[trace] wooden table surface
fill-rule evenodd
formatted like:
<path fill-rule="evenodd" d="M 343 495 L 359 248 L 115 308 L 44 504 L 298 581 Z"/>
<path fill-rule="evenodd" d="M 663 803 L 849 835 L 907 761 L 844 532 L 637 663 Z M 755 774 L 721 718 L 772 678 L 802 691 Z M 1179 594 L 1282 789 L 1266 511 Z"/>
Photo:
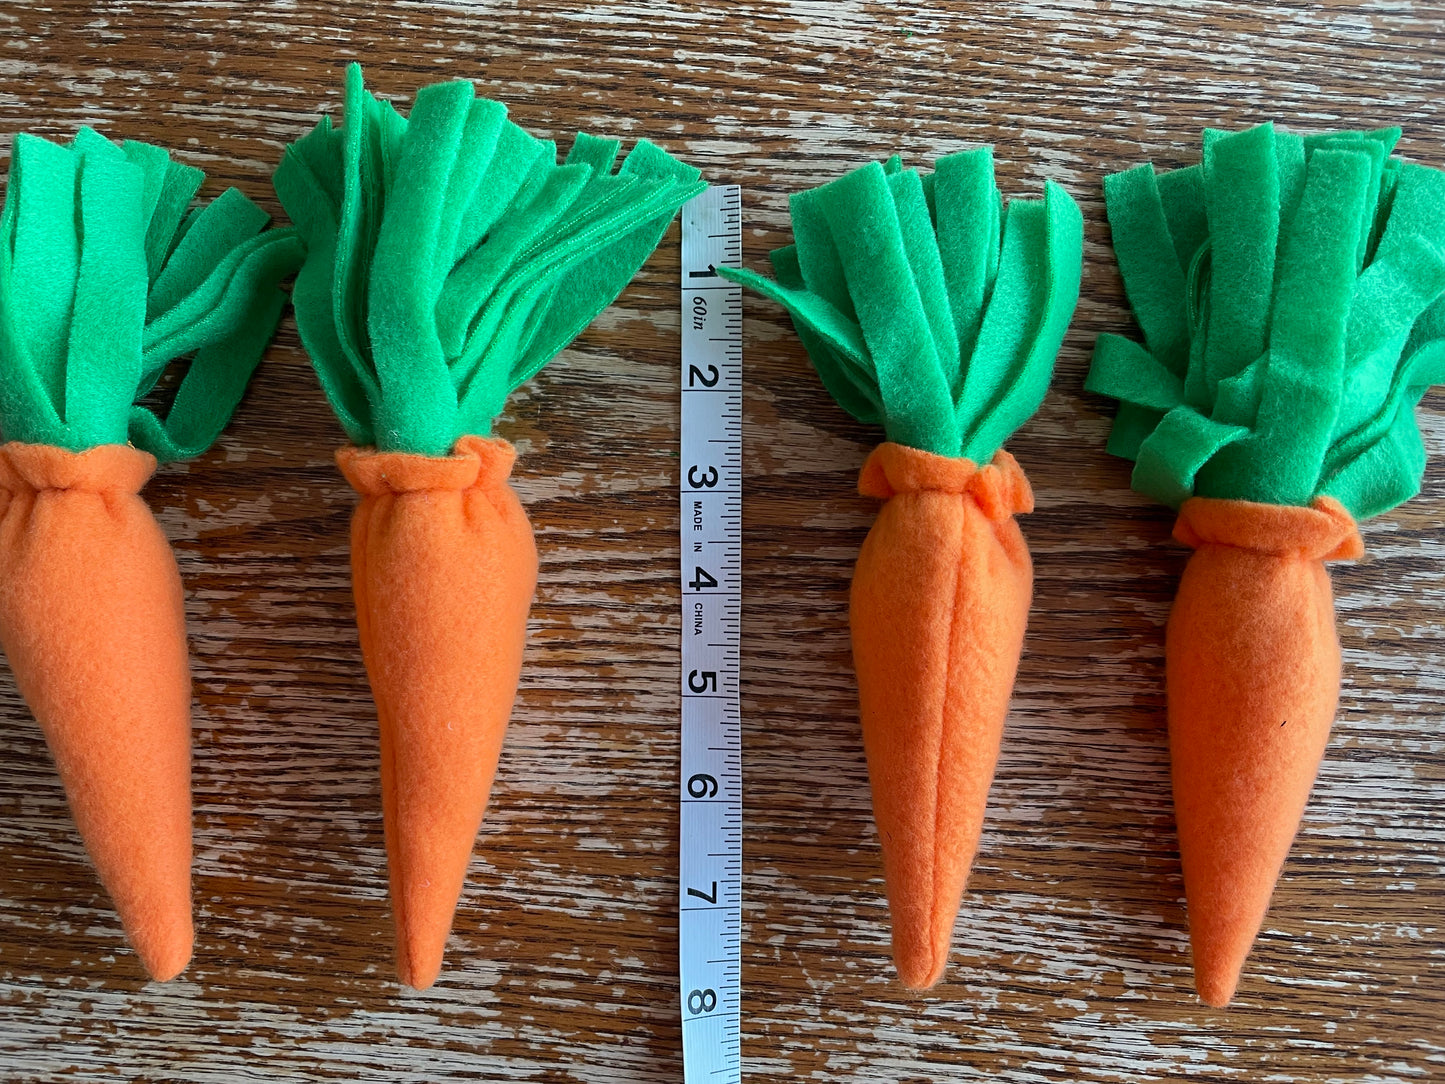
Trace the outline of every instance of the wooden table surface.
<path fill-rule="evenodd" d="M 1434 461 L 1417 500 L 1365 526 L 1369 557 L 1334 572 L 1346 671 L 1335 737 L 1235 1007 L 1215 1012 L 1193 997 L 1163 729 L 1162 630 L 1185 552 L 1169 542 L 1170 513 L 1128 490 L 1128 465 L 1104 454 L 1109 405 L 1080 388 L 1096 333 L 1131 330 L 1103 219 L 1101 177 L 1147 157 L 1169 166 L 1197 161 L 1199 129 L 1278 118 L 1297 128 L 1403 124 L 1405 155 L 1445 165 L 1443 3 L 1144 3 L 1026 0 L 1010 5 L 813 0 L 698 2 L 219 0 L 22 2 L 0 7 L 0 128 L 66 137 L 82 122 L 173 149 L 279 214 L 268 176 L 283 147 L 339 103 L 343 62 L 361 58 L 375 89 L 404 107 L 421 83 L 466 76 L 534 132 L 566 141 L 577 128 L 631 140 L 646 136 L 745 192 L 747 263 L 787 239 L 786 194 L 898 149 L 914 162 L 991 141 L 1005 194 L 1036 195 L 1047 175 L 1068 187 L 1087 217 L 1084 291 L 1045 407 L 1010 445 L 1032 478 L 1039 508 L 1023 522 L 1038 567 L 1034 610 L 982 843 L 944 985 L 915 997 L 893 981 L 846 629 L 846 585 L 874 507 L 855 493 L 855 471 L 876 437 L 830 404 L 780 309 L 750 297 L 746 309 L 744 1061 L 750 1080 L 1414 1081 L 1445 1078 L 1445 753 L 1439 713 L 1445 682 L 1445 397 L 1427 396 L 1420 418 Z M 0 670 L 0 1081 L 680 1081 L 677 969 L 677 226 L 634 282 L 571 348 L 514 397 L 496 428 L 523 452 L 515 482 L 536 525 L 542 565 L 519 701 L 440 983 L 418 994 L 394 982 L 381 831 L 374 711 L 358 654 L 346 559 L 351 493 L 330 461 L 340 437 L 287 318 L 229 432 L 209 455 L 161 471 L 146 493 L 177 551 L 186 588 L 195 681 L 196 958 L 177 982 L 147 984 L 85 859 L 36 725 Z"/>

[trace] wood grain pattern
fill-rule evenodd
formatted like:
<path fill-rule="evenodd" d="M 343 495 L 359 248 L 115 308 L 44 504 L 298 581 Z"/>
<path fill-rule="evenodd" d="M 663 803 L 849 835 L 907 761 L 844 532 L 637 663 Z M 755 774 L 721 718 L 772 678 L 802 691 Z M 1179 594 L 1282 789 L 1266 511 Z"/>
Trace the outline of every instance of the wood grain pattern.
<path fill-rule="evenodd" d="M 1104 454 L 1108 405 L 1080 390 L 1094 335 L 1130 327 L 1102 218 L 1101 176 L 1146 157 L 1173 166 L 1196 160 L 1199 128 L 1279 118 L 1297 127 L 1402 123 L 1405 154 L 1445 165 L 1443 4 L 1428 1 L 1183 3 L 1032 0 L 998 4 L 785 0 L 578 3 L 555 0 L 25 1 L 0 7 L 0 128 L 66 136 L 84 121 L 115 135 L 162 142 L 278 212 L 267 178 L 283 146 L 339 102 L 341 63 L 360 57 L 376 89 L 404 105 L 421 82 L 469 76 L 537 134 L 647 136 L 745 191 L 748 263 L 787 238 L 786 193 L 898 148 L 919 163 L 981 141 L 995 143 L 1004 192 L 1033 195 L 1051 175 L 1077 196 L 1088 220 L 1084 293 L 1045 408 L 1010 446 L 1032 477 L 1039 509 L 1023 523 L 1037 563 L 1036 603 L 983 843 L 945 986 L 913 998 L 893 982 L 846 635 L 846 583 L 873 509 L 854 493 L 854 473 L 874 438 L 829 403 L 779 309 L 748 298 L 744 694 L 746 756 L 745 1061 L 750 1080 L 1415 1081 L 1445 1077 L 1445 744 L 1439 720 L 1445 681 L 1445 465 L 1436 458 L 1419 499 L 1367 525 L 1368 560 L 1335 573 L 1347 685 L 1329 755 L 1235 1008 L 1207 1011 L 1192 996 L 1162 725 L 1162 628 L 1184 553 L 1168 543 L 1169 514 L 1127 490 L 1127 465 Z M 631 287 L 570 349 L 514 398 L 497 428 L 523 451 L 516 482 L 536 524 L 543 565 L 520 700 L 441 983 L 419 995 L 392 981 L 372 707 L 355 643 L 345 550 L 352 495 L 329 460 L 339 436 L 287 320 L 232 428 L 212 454 L 164 471 L 146 492 L 180 554 L 195 665 L 197 955 L 181 981 L 147 985 L 85 860 L 41 740 L 5 669 L 0 672 L 0 1079 L 7 1081 L 679 1081 L 676 1005 L 676 227 Z M 1434 393 L 1421 410 L 1428 448 L 1445 453 L 1445 399 Z"/>

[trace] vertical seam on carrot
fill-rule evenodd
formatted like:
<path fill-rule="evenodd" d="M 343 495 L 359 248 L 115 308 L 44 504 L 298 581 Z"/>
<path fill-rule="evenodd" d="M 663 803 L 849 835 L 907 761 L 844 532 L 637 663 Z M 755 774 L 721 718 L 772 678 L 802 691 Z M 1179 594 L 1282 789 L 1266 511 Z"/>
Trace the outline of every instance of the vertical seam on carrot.
<path fill-rule="evenodd" d="M 945 686 L 940 703 L 939 739 L 936 751 L 934 809 L 932 832 L 934 840 L 929 916 L 930 960 L 930 976 L 938 968 L 937 947 L 933 942 L 938 902 L 941 836 L 938 830 L 939 812 L 944 791 L 943 768 L 943 750 L 948 737 L 947 715 L 949 706 L 948 691 L 954 680 L 955 650 L 959 628 L 959 590 L 963 579 L 961 567 L 964 542 L 967 494 L 957 494 L 962 514 L 957 524 L 957 542 L 953 567 L 954 580 L 951 593 L 951 605 L 945 674 Z"/>

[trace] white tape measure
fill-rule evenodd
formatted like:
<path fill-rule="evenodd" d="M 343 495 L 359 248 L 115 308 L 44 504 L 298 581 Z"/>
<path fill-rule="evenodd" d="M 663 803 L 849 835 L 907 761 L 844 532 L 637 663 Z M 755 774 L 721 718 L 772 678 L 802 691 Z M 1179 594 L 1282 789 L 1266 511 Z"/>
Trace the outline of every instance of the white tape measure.
<path fill-rule="evenodd" d="M 718 277 L 712 268 L 741 266 L 741 194 L 738 186 L 710 186 L 682 209 L 681 459 L 680 466 L 682 621 L 681 656 L 681 848 L 679 890 L 681 1006 L 685 1084 L 738 1084 L 741 1079 L 740 1029 L 741 963 L 742 801 L 740 685 L 742 478 L 742 339 L 741 288 Z"/>

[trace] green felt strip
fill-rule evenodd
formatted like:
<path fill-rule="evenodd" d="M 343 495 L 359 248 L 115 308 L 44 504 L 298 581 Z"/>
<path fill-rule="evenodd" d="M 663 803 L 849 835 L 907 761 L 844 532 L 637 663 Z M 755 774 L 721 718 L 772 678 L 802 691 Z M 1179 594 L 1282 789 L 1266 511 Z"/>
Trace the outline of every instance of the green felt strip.
<path fill-rule="evenodd" d="M 379 200 L 384 204 L 366 278 L 367 302 L 365 333 L 382 394 L 372 407 L 380 444 L 433 455 L 447 455 L 457 436 L 457 400 L 436 323 L 437 300 L 444 277 L 435 270 L 450 246 L 443 249 L 441 220 L 447 204 L 447 188 L 466 130 L 472 91 L 467 83 L 441 83 L 423 88 L 417 95 L 401 140 L 398 161 Z"/>
<path fill-rule="evenodd" d="M 81 249 L 65 364 L 64 446 L 78 449 L 116 441 L 116 435 L 125 432 L 129 408 L 141 378 L 141 355 L 148 275 L 144 260 L 144 229 L 141 202 L 142 170 L 121 158 L 87 150 L 79 164 L 79 206 Z"/>
<path fill-rule="evenodd" d="M 1085 383 L 1086 390 L 1157 411 L 1167 411 L 1184 403 L 1183 380 L 1143 346 L 1121 336 L 1105 333 L 1097 339 L 1091 368 Z"/>
<path fill-rule="evenodd" d="M 1425 461 L 1416 455 L 1418 429 L 1412 437 L 1405 429 L 1414 427 L 1413 410 L 1430 386 L 1445 382 L 1445 340 L 1436 340 L 1417 350 L 1396 372 L 1375 414 L 1335 440 L 1324 467 L 1321 491 L 1343 500 L 1342 492 L 1360 504 L 1362 517 L 1390 509 L 1400 500 L 1382 504 L 1385 494 L 1397 491 L 1399 477 L 1411 478 L 1411 491 L 1399 500 L 1408 499 L 1418 488 Z M 1403 453 L 1403 460 L 1392 464 L 1389 459 L 1396 452 Z"/>
<path fill-rule="evenodd" d="M 1058 185 L 1046 180 L 1044 201 L 1016 201 L 1008 207 L 998 277 L 957 409 L 965 435 L 962 454 L 976 462 L 985 462 L 1036 410 L 1046 394 L 1054 359 L 1078 299 L 1082 264 L 1082 217 L 1076 205 Z"/>
<path fill-rule="evenodd" d="M 586 245 L 558 245 L 558 255 L 547 271 L 552 293 L 520 365 L 511 376 L 515 383 L 529 379 L 594 319 L 608 300 L 620 293 L 640 265 L 657 246 L 672 219 L 680 190 L 689 190 L 696 184 L 697 172 L 669 155 L 660 148 L 644 139 L 635 146 L 622 163 L 620 174 L 638 181 L 628 189 L 632 196 L 621 204 L 619 216 L 593 224 Z"/>
<path fill-rule="evenodd" d="M 1253 433 L 1215 458 L 1199 475 L 1205 489 L 1232 489 L 1246 499 L 1301 505 L 1311 501 L 1336 418 L 1343 376 L 1345 322 L 1356 273 L 1355 262 L 1360 222 L 1364 216 L 1370 178 L 1369 158 L 1360 151 L 1316 148 L 1293 225 L 1279 253 L 1270 327 L 1270 345 Z"/>
<path fill-rule="evenodd" d="M 177 162 L 167 161 L 154 208 L 150 217 L 146 240 L 146 254 L 149 278 L 154 283 L 174 248 L 181 239 L 179 231 L 191 204 L 205 179 L 203 171 Z"/>
<path fill-rule="evenodd" d="M 789 207 L 794 239 L 804 289 L 816 295 L 850 320 L 856 322 L 858 318 L 848 286 L 829 219 L 824 210 L 827 196 L 826 185 L 815 189 L 800 191 L 790 196 Z"/>
<path fill-rule="evenodd" d="M 1381 176 L 1380 194 L 1374 210 L 1374 214 L 1369 243 L 1366 254 L 1366 264 L 1373 262 L 1380 242 L 1391 217 L 1400 175 L 1411 165 L 1394 158 L 1390 158 L 1385 161 Z"/>
<path fill-rule="evenodd" d="M 1356 361 L 1346 376 L 1335 433 L 1337 437 L 1354 430 L 1383 406 L 1397 363 L 1414 327 L 1422 323 L 1427 309 L 1445 293 L 1445 174 L 1412 164 L 1400 169 L 1400 180 L 1392 199 L 1392 214 L 1376 243 L 1373 261 L 1358 278 L 1349 314 L 1346 351 Z M 1445 327 L 1433 330 L 1433 337 L 1445 336 Z"/>
<path fill-rule="evenodd" d="M 1412 410 L 1426 389 L 1445 374 L 1445 176 L 1390 156 L 1399 130 L 1294 136 L 1264 125 L 1241 133 L 1205 132 L 1204 165 L 1157 176 L 1143 166 L 1107 180 L 1108 212 L 1128 294 L 1145 337 L 1142 346 L 1101 335 L 1087 388 L 1121 400 L 1109 450 L 1135 460 L 1134 487 L 1172 505 L 1194 494 L 1293 505 L 1304 505 L 1323 493 L 1336 497 L 1359 519 L 1387 510 L 1417 491 L 1425 461 Z M 1180 291 L 1178 269 L 1192 251 L 1183 286 L 1187 343 L 1181 400 L 1177 362 L 1180 344 L 1160 330 Z M 1160 238 L 1161 216 L 1174 251 Z"/>
<path fill-rule="evenodd" d="M 145 372 L 141 387 L 145 393 L 156 383 L 169 359 L 205 349 L 212 344 L 231 341 L 236 334 L 249 334 L 245 324 L 260 310 L 254 299 L 260 295 L 269 302 L 276 283 L 296 269 L 303 255 L 301 244 L 293 231 L 266 231 L 247 240 L 214 268 L 192 296 L 198 301 L 192 305 L 189 298 L 161 319 L 146 327 L 142 359 Z M 236 361 L 237 367 L 254 366 L 260 359 L 259 352 L 253 359 Z"/>
<path fill-rule="evenodd" d="M 1307 177 L 1307 156 L 1305 139 L 1297 134 L 1274 130 L 1274 145 L 1279 192 L 1278 236 L 1285 237 L 1289 235 L 1304 193 Z"/>
<path fill-rule="evenodd" d="M 130 441 L 163 461 L 192 457 L 208 449 L 221 434 L 261 358 L 284 308 L 288 294 L 274 287 L 274 270 L 265 277 L 272 286 L 247 291 L 248 308 L 238 310 L 229 336 L 211 340 L 196 353 L 180 383 L 164 420 L 147 406 L 132 406 L 129 421 Z M 301 257 L 298 243 L 287 253 L 281 245 L 270 246 L 274 259 L 291 271 Z"/>
<path fill-rule="evenodd" d="M 1266 338 L 1278 232 L 1279 186 L 1272 127 L 1266 125 L 1237 134 L 1221 134 L 1206 144 L 1204 181 L 1210 226 L 1209 332 L 1204 359 L 1205 388 L 1212 395 L 1218 381 L 1239 371 L 1261 354 Z"/>
<path fill-rule="evenodd" d="M 819 315 L 819 321 L 835 329 L 832 337 L 814 329 L 814 321 L 793 316 L 795 327 L 827 390 L 848 413 L 866 424 L 882 425 L 883 410 L 876 379 L 866 347 L 854 323 L 834 310 L 829 315 Z M 808 295 L 804 286 L 795 246 L 787 246 L 772 250 L 769 257 L 777 282 L 746 271 L 742 281 L 767 296 L 778 298 L 773 291 L 781 289 L 789 292 L 796 305 L 805 308 L 814 304 L 821 310 L 826 308 L 826 302 Z"/>
<path fill-rule="evenodd" d="M 6 199 L 0 211 L 0 438 L 30 442 L 46 442 L 49 435 L 62 428 L 55 404 L 63 392 L 63 370 L 58 373 L 59 387 L 46 387 L 35 359 L 43 353 L 50 329 L 37 330 L 29 323 L 34 311 L 20 303 L 24 296 L 15 271 L 17 252 L 27 245 L 18 239 L 19 207 L 25 197 L 20 156 L 31 137 L 23 134 L 17 137 Z M 73 265 L 78 267 L 78 243 Z M 73 279 L 67 280 L 73 293 Z"/>
<path fill-rule="evenodd" d="M 492 155 L 460 221 L 453 256 L 454 262 L 476 247 L 513 204 L 516 196 L 541 161 L 544 165 L 555 159 L 555 145 L 539 140 L 514 124 L 505 123 L 505 107 L 502 107 L 504 121 Z"/>
<path fill-rule="evenodd" d="M 265 228 L 269 216 L 236 189 L 228 189 L 199 212 L 184 237 L 166 259 L 163 268 L 153 281 L 147 301 L 148 320 L 175 308 L 201 285 L 209 271 L 224 261 L 238 247 Z"/>
<path fill-rule="evenodd" d="M 75 210 L 78 158 L 70 149 L 21 132 L 15 139 L 7 207 L 15 207 L 15 233 L 7 239 L 12 249 L 10 302 L 27 323 L 28 362 L 51 404 L 64 403 L 65 361 L 80 258 L 80 238 Z"/>
<path fill-rule="evenodd" d="M 936 223 L 938 257 L 947 287 L 947 303 L 954 322 L 954 338 L 959 355 L 965 360 L 972 354 L 997 272 L 1001 235 L 1001 196 L 995 184 L 992 148 L 986 147 L 941 158 L 930 177 Z"/>
<path fill-rule="evenodd" d="M 1009 203 L 1004 215 L 998 276 L 976 341 L 976 354 L 966 367 L 960 401 L 960 426 L 966 437 L 960 453 L 971 458 L 970 444 L 988 444 L 988 439 L 974 440 L 980 425 L 990 418 L 1008 393 L 1010 383 L 1023 369 L 1033 332 L 1046 311 L 1049 286 L 1047 264 L 1037 256 L 1048 249 L 1049 231 L 1044 202 L 1017 200 Z M 1051 358 L 1041 374 L 1046 385 L 1051 372 Z M 1042 401 L 1042 392 L 1033 402 Z"/>
<path fill-rule="evenodd" d="M 1221 451 L 1249 434 L 1245 427 L 1225 425 L 1205 417 L 1186 404 L 1166 413 L 1141 443 L 1135 458 L 1133 485 L 1136 490 L 1156 496 L 1167 504 L 1177 505 L 1194 493 L 1194 476 Z"/>
<path fill-rule="evenodd" d="M 485 99 L 473 99 L 468 103 L 465 127 L 448 180 L 448 188 L 440 217 L 431 289 L 438 292 L 444 287 L 449 268 L 461 254 L 471 249 L 480 238 L 480 234 L 463 239 L 463 232 L 470 228 L 467 215 L 487 169 L 497 154 L 498 144 L 507 125 L 506 110 L 501 103 Z"/>
<path fill-rule="evenodd" d="M 887 409 L 868 345 L 858 325 L 819 296 L 800 286 L 789 286 L 751 271 L 722 269 L 726 277 L 753 289 L 788 310 L 825 386 L 841 406 L 859 420 L 869 424 L 885 424 Z"/>
<path fill-rule="evenodd" d="M 1106 446 L 1110 454 L 1132 460 L 1137 459 L 1142 444 L 1162 420 L 1166 411 L 1121 401 Z"/>
<path fill-rule="evenodd" d="M 1270 355 L 1263 355 L 1237 373 L 1220 381 L 1217 385 L 1210 415 L 1214 420 L 1227 425 L 1235 425 L 1254 428 L 1259 420 L 1259 410 L 1269 369 Z"/>
<path fill-rule="evenodd" d="M 230 417 L 278 321 L 285 297 L 277 285 L 300 264 L 301 249 L 293 230 L 263 231 L 267 215 L 234 189 L 192 212 L 186 209 L 205 176 L 198 170 L 172 161 L 164 149 L 134 142 L 118 145 L 83 127 L 68 146 L 17 135 L 0 228 L 0 432 L 5 439 L 48 444 L 75 450 L 132 440 L 164 460 L 197 454 L 210 444 Z M 165 419 L 136 402 L 151 391 L 171 363 L 186 371 Z"/>
<path fill-rule="evenodd" d="M 379 398 L 380 380 L 371 355 L 368 332 L 370 264 L 378 240 L 382 219 L 379 203 L 391 180 L 392 164 L 399 155 L 398 128 L 365 90 L 358 73 L 348 68 L 344 104 L 348 116 L 363 117 L 366 121 L 345 126 L 340 132 L 344 178 L 335 245 L 334 293 L 326 298 L 326 308 L 337 325 L 337 334 L 345 358 L 372 394 Z M 308 316 L 292 295 L 298 323 Z M 308 265 L 314 240 L 303 233 L 303 242 L 308 246 Z"/>
<path fill-rule="evenodd" d="M 159 206 L 168 171 L 169 155 L 163 148 L 126 139 L 119 146 L 126 159 L 139 167 L 142 173 L 141 216 L 143 222 L 151 223 Z M 149 280 L 153 283 L 158 266 L 152 262 L 152 236 L 148 224 L 146 234 L 146 254 Z"/>
<path fill-rule="evenodd" d="M 519 193 L 514 213 L 493 227 L 485 244 L 480 244 L 453 266 L 439 300 L 438 318 L 453 368 L 460 370 L 463 384 L 480 362 L 500 321 L 507 303 L 519 287 L 513 270 L 525 264 L 527 251 L 581 196 L 591 174 L 586 166 L 564 166 L 552 169 L 541 159 Z M 492 374 L 497 385 L 505 384 L 507 373 Z"/>
<path fill-rule="evenodd" d="M 306 243 L 307 257 L 292 295 L 301 337 L 333 408 L 353 444 L 430 455 L 446 454 L 463 434 L 487 435 L 508 394 L 569 344 L 622 290 L 659 241 L 680 206 L 704 187 L 698 173 L 644 140 L 614 169 L 621 146 L 614 141 L 579 134 L 565 162 L 558 164 L 554 145 L 534 138 L 508 120 L 503 105 L 476 97 L 468 82 L 438 84 L 420 90 L 408 118 L 366 92 L 358 65 L 347 72 L 345 122 L 338 130 L 326 118 L 287 151 L 274 177 L 275 189 Z"/>
<path fill-rule="evenodd" d="M 539 219 L 503 282 L 493 291 L 471 333 L 471 342 L 486 347 L 476 363 L 468 350 L 453 368 L 460 374 L 462 416 L 484 426 L 499 412 L 510 389 L 530 378 L 597 315 L 603 305 L 623 289 L 637 267 L 655 247 L 675 212 L 675 184 L 692 185 L 692 171 L 644 140 L 633 149 L 617 174 L 593 174 L 585 156 L 572 155 L 556 176 L 574 169 L 578 187 L 567 199 Z M 600 147 L 599 161 L 614 162 L 616 149 L 607 141 L 590 139 L 583 147 Z"/>
<path fill-rule="evenodd" d="M 917 298 L 927 325 L 932 351 L 938 359 L 960 356 L 960 343 L 951 305 L 952 295 L 948 288 L 933 221 L 918 172 L 900 170 L 887 176 L 897 215 L 904 256 L 911 271 L 917 291 Z M 942 372 L 951 403 L 956 401 L 961 393 L 962 373 L 956 370 Z"/>
<path fill-rule="evenodd" d="M 1118 218 L 1121 224 L 1115 231 L 1115 252 L 1126 292 L 1151 354 L 1160 359 L 1170 373 L 1182 376 L 1187 367 L 1190 337 L 1185 274 L 1189 264 L 1180 262 L 1153 167 L 1145 163 L 1130 170 L 1106 177 L 1104 185 L 1106 202 L 1111 222 Z"/>
<path fill-rule="evenodd" d="M 889 180 L 882 167 L 876 164 L 852 172 L 820 188 L 831 235 L 836 245 L 860 327 L 871 354 L 885 414 L 885 432 L 891 441 L 943 455 L 960 455 L 961 438 L 954 412 L 951 382 L 935 342 L 903 236 L 903 230 Z M 871 208 L 873 228 L 856 228 L 859 207 Z"/>
<path fill-rule="evenodd" d="M 1180 267 L 1186 270 L 1194 263 L 1196 257 L 1208 238 L 1208 220 L 1205 198 L 1203 166 L 1196 165 L 1155 175 L 1155 182 L 1159 198 Z M 1105 178 L 1107 195 L 1109 178 Z"/>
<path fill-rule="evenodd" d="M 895 158 L 866 166 L 790 199 L 795 243 L 772 253 L 773 280 L 753 272 L 721 269 L 723 276 L 747 285 L 785 307 L 827 390 L 844 409 L 863 423 L 883 425 L 887 439 L 937 454 L 986 462 L 1041 403 L 1078 294 L 1082 257 L 1082 219 L 1075 204 L 1059 186 L 1047 181 L 1043 200 L 1015 200 L 1002 210 L 989 149 L 940 158 L 935 173 L 922 177 Z"/>
<path fill-rule="evenodd" d="M 308 241 L 305 259 L 291 291 L 294 311 L 313 314 L 309 320 L 298 319 L 298 331 L 324 391 L 346 434 L 357 445 L 375 444 L 370 425 L 369 400 L 379 392 L 371 369 L 356 364 L 342 342 L 342 318 L 327 319 L 325 314 L 341 311 L 344 258 L 338 253 L 341 213 L 346 197 L 343 181 L 353 173 L 345 166 L 345 144 L 325 116 L 313 131 L 286 149 L 272 181 L 299 234 Z"/>

